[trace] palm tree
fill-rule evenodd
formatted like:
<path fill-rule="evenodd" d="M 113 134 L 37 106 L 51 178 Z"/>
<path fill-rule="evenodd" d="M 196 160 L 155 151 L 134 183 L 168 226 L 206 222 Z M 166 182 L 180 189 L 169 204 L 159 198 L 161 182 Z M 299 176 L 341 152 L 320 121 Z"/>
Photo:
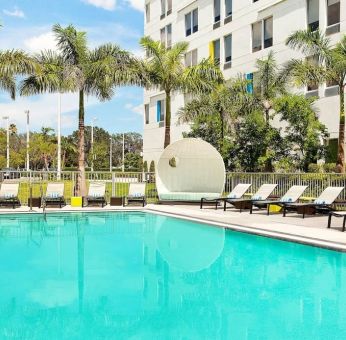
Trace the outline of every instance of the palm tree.
<path fill-rule="evenodd" d="M 339 132 L 338 147 L 337 166 L 338 172 L 345 173 L 345 151 L 344 147 L 345 139 L 345 99 L 346 59 L 346 35 L 343 36 L 336 46 L 332 46 L 330 40 L 320 31 L 300 30 L 290 35 L 285 43 L 292 48 L 301 51 L 307 57 L 315 57 L 320 62 L 314 63 L 304 60 L 292 59 L 286 66 L 287 71 L 290 72 L 295 81 L 296 85 L 301 86 L 308 85 L 312 83 L 319 84 L 326 82 L 332 83 L 338 86 L 340 107 L 339 118 Z"/>
<path fill-rule="evenodd" d="M 73 92 L 78 92 L 79 96 L 78 144 L 78 175 L 76 185 L 76 194 L 84 196 L 86 192 L 85 173 L 85 135 L 84 117 L 85 113 L 84 104 L 85 95 L 91 95 L 95 96 L 102 101 L 111 99 L 114 93 L 114 86 L 133 84 L 140 84 L 140 82 L 137 70 L 138 64 L 132 56 L 127 52 L 112 44 L 104 44 L 90 51 L 87 45 L 87 37 L 85 32 L 77 31 L 74 26 L 70 25 L 64 28 L 57 24 L 52 27 L 57 41 L 58 52 L 48 51 L 44 51 L 34 57 L 36 61 L 41 66 L 21 83 L 21 95 L 31 95 L 46 92 L 54 93 Z"/>
<path fill-rule="evenodd" d="M 254 90 L 255 96 L 259 98 L 263 106 L 264 114 L 267 125 L 269 125 L 270 115 L 270 111 L 272 108 L 274 99 L 279 96 L 287 93 L 287 74 L 285 70 L 280 70 L 275 59 L 274 52 L 270 51 L 267 57 L 263 59 L 257 59 L 256 64 L 256 75 L 254 81 Z"/>
<path fill-rule="evenodd" d="M 223 77 L 220 69 L 208 60 L 204 60 L 195 66 L 186 67 L 184 63 L 184 58 L 188 48 L 188 43 L 184 42 L 179 42 L 170 48 L 166 48 L 165 45 L 158 41 L 155 41 L 148 37 L 143 37 L 140 42 L 146 53 L 147 58 L 144 62 L 144 68 L 146 77 L 148 82 L 146 85 L 148 88 L 161 89 L 165 92 L 166 99 L 165 122 L 165 130 L 164 149 L 170 144 L 171 110 L 171 97 L 173 92 L 179 91 L 185 93 L 199 93 L 211 91 L 217 83 L 223 82 Z"/>
<path fill-rule="evenodd" d="M 227 134 L 232 135 L 232 131 L 238 118 L 243 117 L 254 110 L 259 108 L 259 102 L 253 95 L 247 92 L 247 81 L 242 77 L 237 77 L 217 86 L 213 91 L 207 94 L 202 94 L 194 98 L 179 111 L 178 123 L 189 123 L 199 116 L 218 115 L 221 123 L 220 139 L 219 144 L 219 151 L 222 152 L 226 133 Z"/>

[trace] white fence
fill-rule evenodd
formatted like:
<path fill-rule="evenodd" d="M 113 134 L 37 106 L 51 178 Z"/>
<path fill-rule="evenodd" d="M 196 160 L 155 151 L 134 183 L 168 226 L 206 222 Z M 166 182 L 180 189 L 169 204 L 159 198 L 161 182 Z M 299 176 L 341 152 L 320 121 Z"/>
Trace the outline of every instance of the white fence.
<path fill-rule="evenodd" d="M 326 173 L 293 173 L 289 174 L 277 173 L 227 173 L 226 177 L 225 194 L 231 191 L 234 186 L 239 183 L 252 183 L 251 192 L 255 192 L 263 183 L 277 183 L 278 186 L 274 194 L 281 197 L 292 185 L 307 185 L 308 188 L 303 196 L 316 197 L 328 186 L 346 186 L 346 175 L 342 174 Z M 32 192 L 32 197 L 40 197 L 45 191 L 48 182 L 65 182 L 65 197 L 68 203 L 74 194 L 76 180 L 78 171 L 64 171 L 59 174 L 57 172 L 33 171 L 28 172 L 22 171 L 0 172 L 0 182 L 5 181 L 20 182 L 20 199 L 22 204 L 26 205 L 30 196 L 30 192 Z M 151 173 L 96 172 L 86 172 L 87 185 L 91 181 L 106 181 L 107 200 L 112 196 L 116 196 L 120 197 L 128 194 L 129 184 L 136 182 L 147 182 L 146 193 L 149 202 L 157 202 L 157 195 L 155 183 L 155 175 Z M 346 189 L 339 198 L 346 201 Z"/>

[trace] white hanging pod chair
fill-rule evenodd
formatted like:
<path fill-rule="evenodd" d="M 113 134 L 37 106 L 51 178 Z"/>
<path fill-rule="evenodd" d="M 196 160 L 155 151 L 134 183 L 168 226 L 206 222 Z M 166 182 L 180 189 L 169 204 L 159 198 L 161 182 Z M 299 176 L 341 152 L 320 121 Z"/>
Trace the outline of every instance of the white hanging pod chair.
<path fill-rule="evenodd" d="M 184 138 L 168 146 L 163 152 L 158 162 L 156 169 L 156 182 L 158 194 L 160 201 L 178 201 L 199 202 L 203 197 L 214 198 L 220 198 L 224 189 L 226 173 L 224 163 L 222 158 L 218 151 L 210 144 L 200 139 L 190 138 Z"/>

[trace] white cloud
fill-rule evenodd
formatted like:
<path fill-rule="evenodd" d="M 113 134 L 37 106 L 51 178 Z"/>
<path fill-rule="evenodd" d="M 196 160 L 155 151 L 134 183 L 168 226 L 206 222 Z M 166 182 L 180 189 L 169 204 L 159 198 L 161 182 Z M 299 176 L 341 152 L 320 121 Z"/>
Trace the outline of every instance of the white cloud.
<path fill-rule="evenodd" d="M 112 11 L 115 9 L 116 5 L 116 0 L 81 0 L 85 3 L 92 5 L 96 7 L 98 7 L 102 8 L 106 10 Z"/>
<path fill-rule="evenodd" d="M 126 1 L 129 5 L 135 9 L 143 12 L 144 10 L 144 0 L 126 0 Z"/>
<path fill-rule="evenodd" d="M 126 1 L 129 5 L 135 9 L 143 12 L 144 10 L 144 0 L 126 0 Z"/>
<path fill-rule="evenodd" d="M 139 115 L 143 115 L 143 105 L 141 104 L 136 106 L 132 104 L 129 103 L 125 105 L 125 108 Z"/>
<path fill-rule="evenodd" d="M 24 18 L 25 16 L 24 12 L 17 7 L 13 7 L 15 8 L 12 10 L 8 10 L 4 9 L 3 12 L 5 15 L 10 16 L 21 18 Z"/>
<path fill-rule="evenodd" d="M 55 38 L 52 32 L 46 32 L 35 36 L 33 36 L 24 40 L 24 44 L 25 48 L 31 52 L 38 52 L 42 50 L 53 49 L 51 50 L 56 50 L 57 47 L 56 44 Z"/>

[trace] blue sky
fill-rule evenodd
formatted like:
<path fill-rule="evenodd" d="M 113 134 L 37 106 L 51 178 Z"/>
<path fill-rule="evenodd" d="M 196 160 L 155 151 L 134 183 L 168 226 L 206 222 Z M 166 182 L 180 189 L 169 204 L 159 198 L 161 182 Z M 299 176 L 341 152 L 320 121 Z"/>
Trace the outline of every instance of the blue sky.
<path fill-rule="evenodd" d="M 106 42 L 115 43 L 137 55 L 142 53 L 138 42 L 143 33 L 143 12 L 144 0 L 0 0 L 0 20 L 3 27 L 0 30 L 0 49 L 7 49 L 18 48 L 34 53 L 44 49 L 55 49 L 55 42 L 51 30 L 52 25 L 56 23 L 63 25 L 73 24 L 79 29 L 87 32 L 90 48 Z M 88 98 L 86 108 L 86 124 L 90 124 L 92 118 L 97 117 L 97 125 L 106 129 L 111 132 L 142 131 L 143 127 L 141 106 L 142 102 L 142 89 L 126 87 L 118 89 L 112 101 L 100 103 L 94 98 Z M 8 115 L 13 123 L 17 124 L 20 131 L 24 131 L 25 125 L 24 110 L 30 109 L 31 124 L 31 130 L 37 130 L 44 126 L 56 128 L 57 122 L 57 106 L 58 98 L 56 94 L 45 94 L 38 96 L 26 98 L 19 98 L 15 101 L 10 100 L 8 94 L 0 92 L 0 116 Z M 62 123 L 63 133 L 69 133 L 77 128 L 77 117 L 78 99 L 76 94 L 67 94 L 62 96 Z M 1 119 L 0 126 L 4 125 Z"/>

